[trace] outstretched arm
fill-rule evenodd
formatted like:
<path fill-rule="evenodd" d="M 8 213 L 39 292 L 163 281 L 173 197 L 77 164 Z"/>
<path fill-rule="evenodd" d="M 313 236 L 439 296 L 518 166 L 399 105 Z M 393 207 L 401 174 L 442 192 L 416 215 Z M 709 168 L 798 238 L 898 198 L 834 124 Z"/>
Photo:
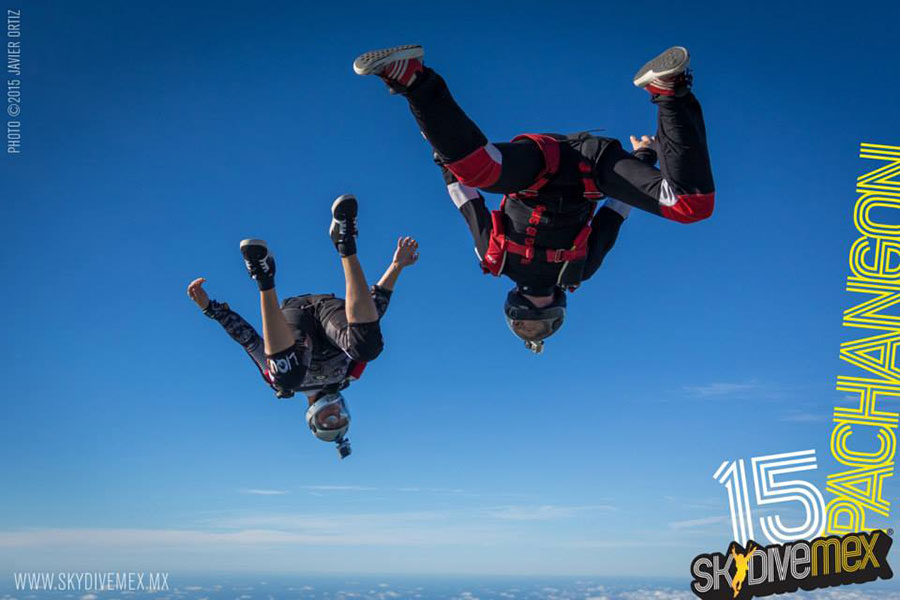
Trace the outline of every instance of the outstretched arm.
<path fill-rule="evenodd" d="M 187 289 L 187 294 L 203 312 L 207 316 L 217 321 L 225 330 L 233 340 L 240 344 L 255 363 L 261 374 L 266 371 L 264 345 L 262 339 L 252 325 L 245 320 L 225 303 L 221 303 L 210 299 L 202 285 L 207 281 L 202 277 L 196 279 L 190 283 Z M 267 383 L 271 384 L 267 378 Z"/>
<path fill-rule="evenodd" d="M 589 240 L 589 248 L 583 272 L 582 280 L 587 280 L 598 270 L 607 254 L 616 242 L 621 225 L 630 214 L 630 206 L 613 198 L 608 198 L 598 210 L 591 223 L 592 231 Z M 633 149 L 633 155 L 645 163 L 652 165 L 656 163 L 655 138 L 645 135 L 638 137 L 631 134 L 630 139 Z"/>
<path fill-rule="evenodd" d="M 591 222 L 591 233 L 588 243 L 588 254 L 585 261 L 582 280 L 587 280 L 598 270 L 606 256 L 616 242 L 621 225 L 627 217 L 630 210 L 630 206 L 609 197 L 598 210 Z"/>
<path fill-rule="evenodd" d="M 419 257 L 418 250 L 418 243 L 414 238 L 407 236 L 398 239 L 397 246 L 392 261 L 379 281 L 377 286 L 389 292 L 392 292 L 403 269 L 416 263 Z"/>
<path fill-rule="evenodd" d="M 356 255 L 342 258 L 347 286 L 347 296 L 345 301 L 343 314 L 332 314 L 327 317 L 320 317 L 327 335 L 334 345 L 341 349 L 355 361 L 368 362 L 374 360 L 382 352 L 383 342 L 380 327 L 380 319 L 385 314 L 395 285 L 401 271 L 418 260 L 418 245 L 415 239 L 408 237 L 403 237 L 398 240 L 396 251 L 389 266 L 377 284 L 367 288 L 365 278 Z"/>
<path fill-rule="evenodd" d="M 468 225 L 474 242 L 475 252 L 479 261 L 483 260 L 488 247 L 492 229 L 491 213 L 486 206 L 485 200 L 478 189 L 464 185 L 458 181 L 455 175 L 435 157 L 435 161 L 441 169 L 443 179 L 451 199 L 456 207 L 460 212 Z"/>

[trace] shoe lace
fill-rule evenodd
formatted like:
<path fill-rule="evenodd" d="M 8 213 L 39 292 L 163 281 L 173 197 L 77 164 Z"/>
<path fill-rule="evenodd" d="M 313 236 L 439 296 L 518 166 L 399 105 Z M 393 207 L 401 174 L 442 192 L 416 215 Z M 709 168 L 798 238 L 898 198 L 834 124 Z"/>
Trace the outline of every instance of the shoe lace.
<path fill-rule="evenodd" d="M 340 239 L 343 240 L 356 234 L 357 217 L 348 218 L 336 219 L 338 223 L 338 230 Z"/>
<path fill-rule="evenodd" d="M 245 259 L 244 261 L 248 271 L 255 275 L 259 274 L 264 275 L 269 272 L 269 266 L 266 258 L 256 259 Z"/>

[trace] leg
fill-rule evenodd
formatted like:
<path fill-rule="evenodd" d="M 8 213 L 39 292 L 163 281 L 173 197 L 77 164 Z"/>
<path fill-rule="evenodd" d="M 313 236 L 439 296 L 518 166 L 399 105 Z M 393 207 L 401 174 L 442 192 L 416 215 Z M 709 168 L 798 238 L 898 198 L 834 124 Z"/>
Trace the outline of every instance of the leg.
<path fill-rule="evenodd" d="M 625 151 L 617 141 L 609 144 L 597 160 L 594 172 L 598 187 L 609 196 L 656 215 L 660 215 L 660 189 L 663 177 L 659 170 Z"/>
<path fill-rule="evenodd" d="M 358 202 L 352 194 L 345 194 L 338 197 L 332 205 L 332 221 L 329 234 L 340 255 L 345 278 L 346 290 L 346 317 L 348 323 L 368 323 L 377 321 L 379 317 L 375 303 L 369 293 L 367 283 L 357 255 L 356 239 L 358 232 L 357 216 L 358 212 Z"/>
<path fill-rule="evenodd" d="M 346 288 L 345 307 L 347 322 L 351 324 L 369 323 L 378 321 L 378 313 L 374 301 L 370 295 L 367 283 L 358 256 L 354 255 L 341 258 L 345 279 Z"/>
<path fill-rule="evenodd" d="M 657 137 L 659 150 L 660 166 L 663 176 L 676 189 L 686 193 L 709 194 L 714 193 L 714 185 L 707 144 L 705 125 L 700 104 L 692 93 L 682 97 L 674 97 L 658 96 L 654 101 L 658 107 L 658 128 Z"/>
<path fill-rule="evenodd" d="M 610 196 L 647 211 L 683 223 L 695 222 L 710 217 L 714 206 L 714 186 L 706 142 L 705 128 L 699 103 L 691 93 L 681 97 L 659 96 L 653 99 L 659 108 L 659 126 L 657 134 L 661 169 L 658 170 L 624 151 L 619 143 L 610 144 L 595 161 L 595 176 L 601 189 Z"/>
<path fill-rule="evenodd" d="M 280 308 L 275 287 L 275 263 L 274 258 L 269 252 L 265 241 L 257 239 L 244 239 L 239 246 L 249 274 L 259 287 L 263 328 L 264 350 L 268 356 L 284 350 L 294 345 L 294 336 Z"/>
<path fill-rule="evenodd" d="M 343 351 L 355 361 L 368 362 L 376 359 L 383 349 L 383 340 L 379 321 L 363 322 L 352 323 L 348 321 L 348 310 L 346 302 L 336 298 L 321 301 L 316 308 L 316 316 L 332 344 Z"/>
<path fill-rule="evenodd" d="M 378 75 L 393 92 L 405 95 L 424 137 L 431 143 L 440 162 L 446 164 L 463 184 L 503 193 L 519 191 L 529 186 L 543 167 L 543 157 L 537 149 L 526 144 L 510 148 L 490 144 L 479 128 L 460 108 L 450 94 L 443 79 L 433 71 L 423 66 L 424 50 L 419 45 L 406 45 L 363 53 L 354 62 L 354 71 L 360 75 Z"/>
<path fill-rule="evenodd" d="M 532 184 L 543 167 L 543 156 L 535 144 L 526 140 L 516 143 L 491 144 L 478 127 L 458 105 L 452 96 L 443 78 L 432 70 L 426 68 L 406 94 L 410 109 L 423 135 L 433 147 L 436 159 L 443 164 L 465 185 L 500 193 L 516 192 Z"/>
<path fill-rule="evenodd" d="M 354 62 L 354 70 L 358 75 L 378 75 L 393 92 L 404 95 L 424 137 L 431 143 L 439 162 L 447 165 L 463 184 L 499 192 L 512 192 L 523 189 L 532 183 L 542 168 L 543 159 L 537 149 L 526 145 L 505 149 L 490 143 L 478 127 L 457 105 L 442 78 L 423 64 L 424 52 L 420 45 L 406 45 L 363 53 Z"/>
<path fill-rule="evenodd" d="M 263 328 L 263 343 L 269 380 L 284 397 L 289 396 L 291 391 L 303 381 L 308 363 L 308 349 L 303 341 L 297 341 L 279 305 L 274 281 L 275 269 L 275 259 L 270 255 L 265 240 L 247 239 L 241 242 L 240 249 L 251 278 L 255 280 L 260 290 L 260 300 Z"/>
<path fill-rule="evenodd" d="M 309 349 L 304 340 L 296 341 L 279 303 L 274 287 L 269 289 L 260 291 L 260 295 L 266 368 L 269 378 L 279 397 L 289 397 L 293 395 L 293 390 L 303 382 L 309 362 Z"/>
<path fill-rule="evenodd" d="M 264 291 L 260 291 L 260 301 L 265 355 L 272 356 L 294 346 L 295 342 L 293 333 L 280 307 L 276 292 L 274 287 Z"/>

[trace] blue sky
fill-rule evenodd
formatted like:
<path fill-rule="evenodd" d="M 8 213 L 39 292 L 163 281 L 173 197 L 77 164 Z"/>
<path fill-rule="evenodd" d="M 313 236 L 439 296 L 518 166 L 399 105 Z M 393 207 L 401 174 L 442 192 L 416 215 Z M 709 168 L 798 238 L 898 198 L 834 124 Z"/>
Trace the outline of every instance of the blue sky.
<path fill-rule="evenodd" d="M 554 11 L 537 2 L 356 4 L 137 2 L 34 2 L 23 7 L 23 155 L 0 159 L 7 334 L 2 349 L 4 418 L 0 423 L 0 569 L 114 568 L 449 573 L 644 574 L 641 557 L 658 550 L 655 575 L 684 575 L 693 556 L 728 542 L 725 494 L 711 476 L 724 458 L 827 447 L 843 309 L 855 178 L 869 166 L 856 157 L 859 141 L 899 144 L 898 80 L 890 78 L 897 4 L 819 5 L 814 13 L 779 5 L 678 4 L 661 13 L 651 4 L 579 2 Z M 427 62 L 445 76 L 459 101 L 492 139 L 504 140 L 524 131 L 575 131 L 597 127 L 617 138 L 654 131 L 654 108 L 629 80 L 636 67 L 670 44 L 686 44 L 694 53 L 695 90 L 704 105 L 718 193 L 715 218 L 688 228 L 635 211 L 599 274 L 569 299 L 569 321 L 540 358 L 528 354 L 505 329 L 499 308 L 509 283 L 480 275 L 463 221 L 454 209 L 402 99 L 389 96 L 379 81 L 353 75 L 352 58 L 368 49 L 409 42 L 425 44 Z M 344 462 L 306 432 L 299 403 L 274 399 L 240 349 L 187 299 L 183 289 L 196 275 L 208 278 L 208 291 L 258 325 L 257 297 L 236 249 L 242 237 L 265 237 L 277 257 L 282 295 L 343 290 L 340 266 L 326 234 L 330 201 L 348 191 L 360 198 L 360 256 L 371 280 L 382 273 L 398 235 L 415 235 L 421 244 L 421 263 L 403 274 L 384 325 L 388 349 L 347 394 L 353 410 L 354 457 Z"/>

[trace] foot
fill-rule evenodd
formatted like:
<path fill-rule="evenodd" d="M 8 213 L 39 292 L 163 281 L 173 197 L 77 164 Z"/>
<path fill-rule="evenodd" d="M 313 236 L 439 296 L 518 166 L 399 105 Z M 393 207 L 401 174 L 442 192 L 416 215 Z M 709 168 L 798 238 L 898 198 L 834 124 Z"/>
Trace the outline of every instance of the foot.
<path fill-rule="evenodd" d="M 393 93 L 403 93 L 414 83 L 417 77 L 423 70 L 424 66 L 423 61 L 424 51 L 421 45 L 405 45 L 391 48 L 372 51 L 363 54 L 356 58 L 353 64 L 354 71 L 360 75 L 376 74 L 386 83 Z"/>
<path fill-rule="evenodd" d="M 688 69 L 690 58 L 687 48 L 676 46 L 668 49 L 645 64 L 635 75 L 633 79 L 634 85 L 648 91 L 651 95 L 674 96 L 680 96 L 685 94 L 690 90 L 691 79 Z"/>
<path fill-rule="evenodd" d="M 343 257 L 348 257 L 356 254 L 357 220 L 358 206 L 356 198 L 350 194 L 345 194 L 338 197 L 334 202 L 331 209 L 333 218 L 330 227 L 329 234 L 339 253 Z"/>
<path fill-rule="evenodd" d="M 265 291 L 274 287 L 275 264 L 274 257 L 270 255 L 265 241 L 257 239 L 246 239 L 241 241 L 240 246 L 240 250 L 250 277 L 257 282 L 260 291 Z"/>

